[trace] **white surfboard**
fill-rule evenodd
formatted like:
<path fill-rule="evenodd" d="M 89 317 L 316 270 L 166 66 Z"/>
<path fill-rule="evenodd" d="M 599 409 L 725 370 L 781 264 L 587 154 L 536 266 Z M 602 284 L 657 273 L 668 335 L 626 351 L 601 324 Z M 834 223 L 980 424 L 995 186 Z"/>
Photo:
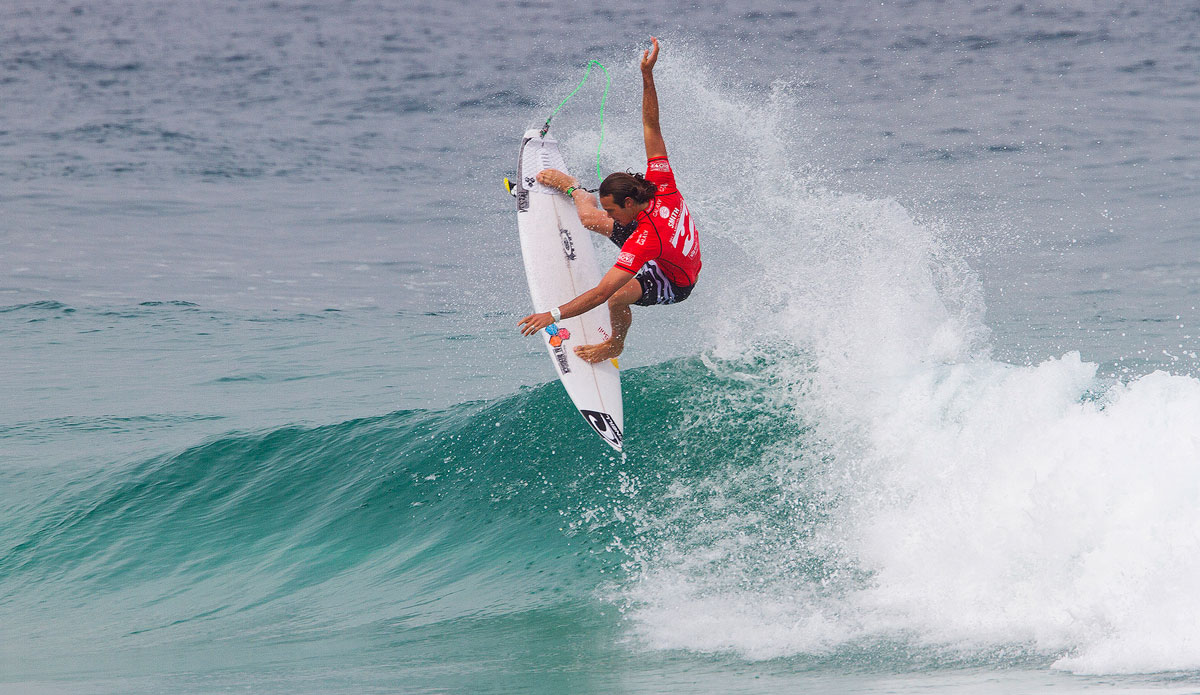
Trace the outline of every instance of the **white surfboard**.
<path fill-rule="evenodd" d="M 565 194 L 536 182 L 536 174 L 544 168 L 568 171 L 554 137 L 541 137 L 537 129 L 524 133 L 519 156 L 517 175 L 511 191 L 516 198 L 519 233 L 526 274 L 535 311 L 543 312 L 566 303 L 599 283 L 601 276 L 589 232 L 581 225 L 573 202 Z M 540 332 L 561 381 L 571 399 L 590 426 L 613 448 L 620 451 L 623 443 L 623 410 L 619 371 L 615 359 L 592 365 L 575 355 L 574 346 L 603 342 L 611 335 L 610 315 L 606 302 L 580 316 L 564 319 Z"/>

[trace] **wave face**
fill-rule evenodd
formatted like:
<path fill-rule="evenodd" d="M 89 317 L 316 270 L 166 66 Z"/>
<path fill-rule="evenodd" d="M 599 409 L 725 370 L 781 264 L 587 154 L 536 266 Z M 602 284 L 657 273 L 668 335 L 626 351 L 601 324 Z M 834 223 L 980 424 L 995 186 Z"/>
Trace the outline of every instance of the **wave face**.
<path fill-rule="evenodd" d="M 159 457 L 69 486 L 8 527 L 1 568 L 4 600 L 34 612 L 49 591 L 95 592 L 129 614 L 132 622 L 96 628 L 132 633 L 186 631 L 195 623 L 255 626 L 257 616 L 281 605 L 316 600 L 336 624 L 379 619 L 433 621 L 483 610 L 503 612 L 538 603 L 541 592 L 568 590 L 592 561 L 591 547 L 561 533 L 559 511 L 582 481 L 603 473 L 581 465 L 583 444 L 546 446 L 547 433 L 578 423 L 561 421 L 572 410 L 556 384 L 489 404 L 467 404 L 444 411 L 410 411 L 311 429 L 289 428 L 220 438 L 171 456 Z M 196 606 L 168 624 L 159 624 L 151 617 L 165 604 Z M 47 634 L 72 615 L 45 615 Z M 289 621 L 278 627 L 283 632 L 297 627 Z"/>

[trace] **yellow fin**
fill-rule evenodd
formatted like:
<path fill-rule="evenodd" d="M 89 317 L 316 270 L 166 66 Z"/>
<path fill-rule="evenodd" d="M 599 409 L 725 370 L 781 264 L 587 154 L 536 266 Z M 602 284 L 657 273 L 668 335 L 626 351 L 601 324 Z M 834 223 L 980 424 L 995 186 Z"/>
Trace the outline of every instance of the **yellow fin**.
<path fill-rule="evenodd" d="M 616 358 L 611 358 L 610 361 L 613 364 L 614 368 L 620 369 L 618 359 Z"/>

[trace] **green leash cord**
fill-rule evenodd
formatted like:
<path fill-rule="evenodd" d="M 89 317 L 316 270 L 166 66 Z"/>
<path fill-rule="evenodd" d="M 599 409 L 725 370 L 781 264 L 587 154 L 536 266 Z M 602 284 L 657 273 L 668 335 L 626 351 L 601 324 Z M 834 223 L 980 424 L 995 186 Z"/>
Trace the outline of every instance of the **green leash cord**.
<path fill-rule="evenodd" d="M 600 152 L 604 138 L 604 116 L 605 106 L 611 80 L 608 71 L 599 61 L 589 60 L 583 78 L 571 93 L 564 98 L 549 116 L 540 132 L 540 137 L 545 137 L 550 128 L 552 118 L 560 111 L 570 98 L 572 98 L 587 81 L 594 66 L 598 66 L 605 73 L 605 85 L 602 97 L 600 111 L 600 139 L 596 153 L 595 163 L 597 179 L 602 180 L 599 162 Z"/>

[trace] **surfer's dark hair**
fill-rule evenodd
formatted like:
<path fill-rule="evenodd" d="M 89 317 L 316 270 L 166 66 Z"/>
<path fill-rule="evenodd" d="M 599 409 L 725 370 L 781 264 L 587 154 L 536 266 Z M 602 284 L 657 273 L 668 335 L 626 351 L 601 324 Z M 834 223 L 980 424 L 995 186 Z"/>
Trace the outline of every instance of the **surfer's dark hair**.
<path fill-rule="evenodd" d="M 655 184 L 646 180 L 642 174 L 635 174 L 628 172 L 616 172 L 606 177 L 599 187 L 599 196 L 611 196 L 618 207 L 626 207 L 628 199 L 632 199 L 638 204 L 650 202 L 658 188 Z"/>

